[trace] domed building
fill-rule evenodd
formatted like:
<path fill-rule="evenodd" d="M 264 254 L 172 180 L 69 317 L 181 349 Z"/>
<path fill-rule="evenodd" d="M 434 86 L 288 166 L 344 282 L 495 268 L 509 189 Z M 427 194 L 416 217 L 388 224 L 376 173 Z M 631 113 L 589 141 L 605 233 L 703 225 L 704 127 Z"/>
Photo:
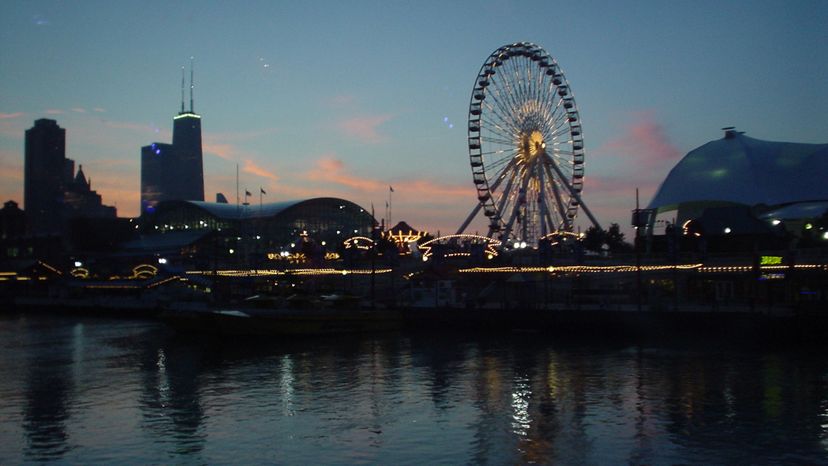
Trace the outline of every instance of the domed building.
<path fill-rule="evenodd" d="M 767 141 L 751 138 L 732 128 L 726 128 L 724 137 L 701 146 L 689 152 L 671 171 L 659 188 L 649 206 L 655 214 L 650 217 L 651 228 L 656 217 L 674 219 L 679 226 L 708 216 L 708 223 L 713 223 L 713 218 L 723 219 L 726 224 L 728 216 L 737 221 L 745 215 L 728 215 L 726 211 L 748 213 L 751 217 L 771 227 L 782 225 L 791 233 L 796 233 L 808 222 L 823 215 L 828 208 L 828 144 L 811 144 Z M 707 234 L 739 234 L 738 228 L 743 225 L 756 233 L 757 222 L 743 221 L 736 225 L 706 225 Z"/>

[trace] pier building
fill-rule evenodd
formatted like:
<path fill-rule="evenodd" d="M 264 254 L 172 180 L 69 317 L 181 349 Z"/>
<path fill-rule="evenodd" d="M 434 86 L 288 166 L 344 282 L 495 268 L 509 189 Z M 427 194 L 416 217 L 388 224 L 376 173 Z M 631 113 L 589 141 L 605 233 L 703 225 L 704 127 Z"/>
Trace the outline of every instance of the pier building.
<path fill-rule="evenodd" d="M 828 183 L 824 182 L 828 167 L 828 144 L 814 144 L 766 141 L 750 137 L 728 126 L 723 138 L 709 142 L 689 152 L 670 172 L 649 204 L 651 229 L 657 217 L 674 219 L 677 227 L 685 229 L 700 228 L 709 236 L 738 235 L 744 233 L 762 234 L 780 231 L 799 236 L 804 231 L 813 229 L 814 221 L 828 212 Z M 729 217 L 733 219 L 729 224 L 725 219 Z"/>
<path fill-rule="evenodd" d="M 241 264 L 258 264 L 304 250 L 304 254 L 318 254 L 326 250 L 336 250 L 346 239 L 356 236 L 370 236 L 375 220 L 370 213 L 353 202 L 337 198 L 313 198 L 309 199 L 254 205 L 240 205 L 183 200 L 160 202 L 151 213 L 144 216 L 141 230 L 143 234 L 141 239 L 126 246 L 134 251 L 144 250 L 148 253 L 186 255 L 192 260 L 203 262 L 211 258 L 225 262 L 232 260 Z"/>

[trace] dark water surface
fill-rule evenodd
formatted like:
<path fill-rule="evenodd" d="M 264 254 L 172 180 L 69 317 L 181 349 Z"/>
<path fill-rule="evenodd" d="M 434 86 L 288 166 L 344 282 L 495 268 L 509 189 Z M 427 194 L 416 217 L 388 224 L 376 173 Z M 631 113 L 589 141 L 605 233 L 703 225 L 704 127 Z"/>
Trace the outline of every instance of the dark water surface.
<path fill-rule="evenodd" d="M 689 343 L 655 347 L 615 344 L 559 342 L 539 334 L 471 335 L 390 334 L 262 342 L 184 338 L 153 322 L 30 315 L 0 317 L 0 464 L 37 463 L 52 460 L 62 463 L 153 464 L 343 464 L 366 463 L 401 464 L 641 464 L 828 464 L 828 363 L 821 348 L 774 349 Z"/>

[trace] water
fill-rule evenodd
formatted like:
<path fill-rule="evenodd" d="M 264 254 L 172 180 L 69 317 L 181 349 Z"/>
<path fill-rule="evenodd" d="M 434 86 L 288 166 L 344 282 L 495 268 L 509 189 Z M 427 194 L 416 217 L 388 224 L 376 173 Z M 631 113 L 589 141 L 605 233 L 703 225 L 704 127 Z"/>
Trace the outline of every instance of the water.
<path fill-rule="evenodd" d="M 556 342 L 538 334 L 474 335 L 392 334 L 261 342 L 183 338 L 154 322 L 32 316 L 0 317 L 0 464 L 55 462 L 79 464 L 471 464 L 642 464 L 828 464 L 828 364 L 820 348 L 778 349 L 701 344 L 648 347 L 615 344 Z"/>

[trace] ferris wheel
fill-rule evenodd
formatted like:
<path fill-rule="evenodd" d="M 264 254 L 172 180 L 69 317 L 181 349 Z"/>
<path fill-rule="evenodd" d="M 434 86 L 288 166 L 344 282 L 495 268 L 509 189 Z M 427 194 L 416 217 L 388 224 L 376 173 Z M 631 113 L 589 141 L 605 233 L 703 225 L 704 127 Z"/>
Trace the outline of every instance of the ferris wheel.
<path fill-rule="evenodd" d="M 470 164 L 479 202 L 457 232 L 461 234 L 481 211 L 489 220 L 489 237 L 495 236 L 504 241 L 518 240 L 531 243 L 551 233 L 572 230 L 577 211 L 582 208 L 594 225 L 601 228 L 580 197 L 583 186 L 585 153 L 580 117 L 570 86 L 556 61 L 541 47 L 528 41 L 502 46 L 494 51 L 483 64 L 476 78 L 469 105 L 468 140 Z"/>

